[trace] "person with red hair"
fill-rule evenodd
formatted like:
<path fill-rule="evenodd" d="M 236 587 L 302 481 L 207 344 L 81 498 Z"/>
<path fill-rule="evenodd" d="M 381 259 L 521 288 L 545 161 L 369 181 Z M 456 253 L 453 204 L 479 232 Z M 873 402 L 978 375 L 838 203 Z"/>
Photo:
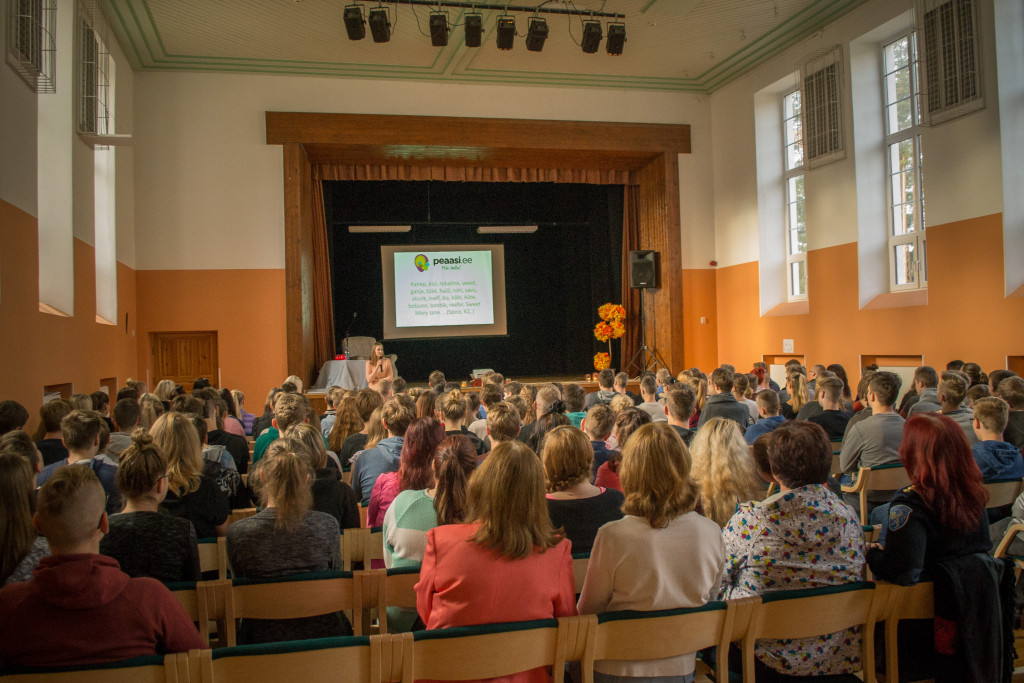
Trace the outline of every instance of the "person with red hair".
<path fill-rule="evenodd" d="M 982 476 L 961 428 L 953 419 L 939 413 L 918 413 L 905 423 L 899 454 L 912 484 L 892 497 L 879 543 L 870 544 L 867 556 L 868 565 L 877 578 L 903 585 L 912 585 L 929 578 L 936 563 L 976 553 L 986 553 L 992 548 L 985 510 L 988 494 L 982 484 Z"/>
<path fill-rule="evenodd" d="M 402 447 L 398 472 L 384 473 L 378 477 L 371 492 L 367 514 L 367 526 L 371 528 L 381 526 L 388 508 L 400 492 L 408 490 L 417 490 L 429 488 L 433 484 L 434 477 L 432 466 L 435 449 L 446 437 L 444 426 L 433 417 L 421 417 L 414 419 L 407 429 Z"/>

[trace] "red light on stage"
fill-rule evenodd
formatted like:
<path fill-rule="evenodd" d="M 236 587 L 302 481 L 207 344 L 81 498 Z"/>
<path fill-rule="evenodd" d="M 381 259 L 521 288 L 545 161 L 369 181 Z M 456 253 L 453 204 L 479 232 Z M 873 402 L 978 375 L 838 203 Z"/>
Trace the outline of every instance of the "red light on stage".
<path fill-rule="evenodd" d="M 344 360 L 346 359 L 346 355 L 344 354 L 339 354 L 335 356 L 334 360 Z"/>

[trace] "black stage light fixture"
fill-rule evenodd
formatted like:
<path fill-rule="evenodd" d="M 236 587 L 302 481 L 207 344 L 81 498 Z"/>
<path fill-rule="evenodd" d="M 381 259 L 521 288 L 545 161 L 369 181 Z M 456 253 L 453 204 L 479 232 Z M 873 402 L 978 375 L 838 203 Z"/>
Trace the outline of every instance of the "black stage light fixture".
<path fill-rule="evenodd" d="M 368 21 L 370 28 L 373 41 L 377 43 L 384 43 L 389 42 L 391 35 L 391 24 L 389 20 L 387 8 L 381 7 L 370 9 L 368 16 Z"/>
<path fill-rule="evenodd" d="M 626 31 L 625 24 L 621 23 L 609 23 L 606 43 L 607 55 L 620 56 L 623 50 L 624 44 L 626 40 Z"/>
<path fill-rule="evenodd" d="M 602 26 L 599 21 L 591 20 L 583 22 L 583 34 L 581 43 L 582 51 L 589 54 L 596 53 L 598 49 L 603 36 L 602 33 Z"/>
<path fill-rule="evenodd" d="M 514 39 L 516 34 L 515 19 L 513 15 L 503 15 L 498 17 L 497 24 L 497 46 L 499 50 L 511 50 L 513 47 Z"/>
<path fill-rule="evenodd" d="M 343 18 L 349 40 L 360 40 L 364 38 L 366 33 L 365 24 L 362 14 L 363 5 L 359 4 L 352 4 L 344 8 Z"/>
<path fill-rule="evenodd" d="M 429 23 L 429 27 L 432 45 L 436 47 L 440 47 L 447 46 L 449 33 L 448 18 L 446 13 L 435 11 L 430 14 Z"/>
<path fill-rule="evenodd" d="M 549 30 L 546 20 L 540 17 L 532 17 L 529 22 L 529 26 L 527 34 L 526 43 L 527 50 L 537 52 L 541 52 L 548 35 Z"/>
<path fill-rule="evenodd" d="M 471 13 L 466 15 L 464 20 L 465 34 L 465 43 L 466 47 L 480 47 L 482 38 L 482 14 L 478 13 Z"/>

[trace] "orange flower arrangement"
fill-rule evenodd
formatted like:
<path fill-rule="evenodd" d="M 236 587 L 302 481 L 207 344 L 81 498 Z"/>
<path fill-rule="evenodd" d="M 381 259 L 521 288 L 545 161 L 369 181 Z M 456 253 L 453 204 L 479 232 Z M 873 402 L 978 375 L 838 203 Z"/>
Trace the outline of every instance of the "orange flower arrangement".
<path fill-rule="evenodd" d="M 623 320 L 626 316 L 626 312 L 623 306 L 618 304 L 607 303 L 599 307 L 598 314 L 601 320 L 609 322 Z"/>
<path fill-rule="evenodd" d="M 598 371 L 611 367 L 611 358 L 610 353 L 611 349 L 610 340 L 622 337 L 625 332 L 624 320 L 626 316 L 626 310 L 622 305 L 609 302 L 600 306 L 597 311 L 600 321 L 595 325 L 594 336 L 598 341 L 609 343 L 609 352 L 602 352 L 595 355 L 594 360 L 594 366 Z"/>
<path fill-rule="evenodd" d="M 610 367 L 611 359 L 609 353 L 603 352 L 599 352 L 594 357 L 594 369 L 600 371 Z"/>
<path fill-rule="evenodd" d="M 594 335 L 597 340 L 603 342 L 607 342 L 612 336 L 614 331 L 612 325 L 606 322 L 602 321 L 595 326 Z"/>

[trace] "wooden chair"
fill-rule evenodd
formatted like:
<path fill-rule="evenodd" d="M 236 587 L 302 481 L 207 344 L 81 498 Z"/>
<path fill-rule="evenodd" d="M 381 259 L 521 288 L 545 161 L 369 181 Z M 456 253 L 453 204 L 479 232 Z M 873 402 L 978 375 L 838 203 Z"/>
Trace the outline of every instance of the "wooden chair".
<path fill-rule="evenodd" d="M 253 506 L 252 508 L 234 509 L 229 515 L 228 521 L 229 525 L 235 522 L 255 515 L 260 510 Z"/>
<path fill-rule="evenodd" d="M 542 667 L 551 667 L 553 683 L 563 683 L 565 662 L 583 658 L 585 649 L 596 624 L 596 617 L 588 616 L 441 629 L 389 636 L 402 641 L 401 682 L 406 683 L 426 679 L 451 681 L 485 679 L 515 674 Z"/>
<path fill-rule="evenodd" d="M 575 591 L 578 596 L 581 593 L 586 575 L 590 557 L 590 553 L 574 553 L 572 560 L 575 583 Z"/>
<path fill-rule="evenodd" d="M 14 683 L 107 683 L 190 683 L 189 653 L 176 654 L 145 656 L 107 664 L 79 667 L 34 668 L 18 669 L 4 675 L 2 680 Z"/>
<path fill-rule="evenodd" d="M 199 550 L 200 572 L 218 571 L 218 579 L 227 579 L 228 566 L 226 546 L 226 537 L 220 537 L 215 539 L 204 539 L 198 543 Z"/>
<path fill-rule="evenodd" d="M 231 589 L 231 581 L 224 579 L 213 581 L 185 582 L 166 584 L 168 588 L 183 606 L 191 619 L 197 623 L 201 637 L 210 645 L 211 635 L 210 623 L 215 621 L 218 625 L 218 634 L 224 633 L 223 627 L 226 619 L 224 594 Z"/>
<path fill-rule="evenodd" d="M 868 503 L 867 496 L 869 491 L 894 491 L 907 487 L 910 483 L 905 467 L 898 463 L 872 467 L 860 467 L 856 483 L 852 486 L 842 485 L 842 493 L 857 493 L 859 496 L 861 525 L 868 525 Z"/>
<path fill-rule="evenodd" d="M 1024 557 L 1013 555 L 1009 552 L 1012 543 L 1019 533 L 1024 532 L 1024 524 L 1020 523 L 1016 523 L 1009 526 L 997 546 L 994 555 L 997 559 L 1005 557 L 1013 559 L 1016 572 L 1018 576 L 1024 568 Z"/>
<path fill-rule="evenodd" d="M 837 632 L 855 626 L 861 626 L 861 662 L 864 683 L 875 683 L 874 641 L 872 635 L 880 613 L 884 614 L 890 590 L 888 584 L 878 587 L 869 581 L 838 586 L 770 592 L 760 596 L 753 610 L 749 626 L 742 638 L 743 666 L 743 683 L 754 683 L 755 641 L 759 639 L 771 639 L 775 640 L 805 638 Z M 859 681 L 858 676 L 850 675 L 850 681 Z"/>
<path fill-rule="evenodd" d="M 730 642 L 741 637 L 749 622 L 756 599 L 746 598 L 727 602 L 715 601 L 700 607 L 646 612 L 630 611 L 610 612 L 598 615 L 592 646 L 586 646 L 581 666 L 583 683 L 593 683 L 595 661 L 606 660 L 640 661 L 673 657 L 696 652 L 717 645 L 716 671 L 728 672 L 728 651 Z"/>
<path fill-rule="evenodd" d="M 359 592 L 359 585 L 350 572 L 333 572 L 327 571 L 301 574 L 271 579 L 232 579 L 230 590 L 224 594 L 226 623 L 226 643 L 229 647 L 236 645 L 236 621 L 243 618 L 258 619 L 290 619 L 316 616 L 338 612 L 352 612 L 351 622 L 355 635 L 362 635 L 362 596 Z"/>
<path fill-rule="evenodd" d="M 360 528 L 367 529 L 367 524 L 368 508 L 360 503 L 359 506 Z"/>
<path fill-rule="evenodd" d="M 374 665 L 380 666 L 380 637 L 354 636 L 223 648 L 212 651 L 207 650 L 198 652 L 200 677 L 192 679 L 193 683 L 252 683 L 256 681 L 302 681 L 306 683 L 336 683 L 340 678 L 350 683 L 382 683 L 383 678 L 373 676 Z"/>
<path fill-rule="evenodd" d="M 934 619 L 934 596 L 932 583 L 920 583 L 913 586 L 902 586 L 878 582 L 877 587 L 885 586 L 889 591 L 889 598 L 887 608 L 880 616 L 885 619 L 885 659 L 886 683 L 899 683 L 898 632 L 899 621 L 905 619 Z"/>
<path fill-rule="evenodd" d="M 832 461 L 830 471 L 830 475 L 837 477 L 841 476 L 843 474 L 843 470 L 840 464 L 840 456 L 839 452 L 834 451 L 832 455 Z"/>
<path fill-rule="evenodd" d="M 1024 479 L 1000 479 L 996 480 L 987 480 L 982 483 L 989 494 L 989 500 L 985 507 L 989 508 L 998 508 L 1012 505 L 1020 494 L 1024 491 Z"/>
<path fill-rule="evenodd" d="M 342 467 L 342 479 L 347 485 L 351 486 L 352 476 L 352 469 L 351 465 L 346 465 Z"/>
<path fill-rule="evenodd" d="M 343 567 L 345 571 L 353 571 L 354 564 L 361 563 L 365 569 L 370 569 L 370 561 L 375 560 L 383 560 L 383 532 L 381 526 L 374 529 L 346 529 L 343 535 L 342 550 Z"/>
<path fill-rule="evenodd" d="M 837 440 L 833 440 L 830 442 L 832 446 L 832 451 L 833 455 L 839 455 L 841 452 L 843 444 L 843 439 L 839 439 Z"/>

